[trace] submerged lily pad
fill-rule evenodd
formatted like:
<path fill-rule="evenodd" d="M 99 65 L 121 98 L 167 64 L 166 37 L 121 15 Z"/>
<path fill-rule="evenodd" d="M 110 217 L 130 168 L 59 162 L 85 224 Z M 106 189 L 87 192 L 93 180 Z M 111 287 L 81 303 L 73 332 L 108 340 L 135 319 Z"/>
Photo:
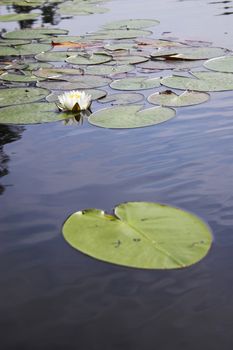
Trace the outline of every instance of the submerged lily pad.
<path fill-rule="evenodd" d="M 12 14 L 0 15 L 0 22 L 13 22 L 18 21 L 33 20 L 40 16 L 40 14 L 38 13 L 19 13 L 15 14 Z"/>
<path fill-rule="evenodd" d="M 0 108 L 0 123 L 9 124 L 34 124 L 38 123 L 53 122 L 71 117 L 69 113 L 64 113 L 58 112 L 58 108 L 55 104 L 46 102 L 37 102 L 35 103 L 29 103 L 11 106 Z"/>
<path fill-rule="evenodd" d="M 212 236 L 210 230 L 206 224 L 196 216 L 190 213 L 177 208 L 157 203 L 141 202 L 128 202 L 117 206 L 114 211 L 114 215 L 105 214 L 104 211 L 95 209 L 88 209 L 74 213 L 67 219 L 63 227 L 63 234 L 66 241 L 74 248 L 94 258 L 107 262 L 130 267 L 149 269 L 168 269 L 183 268 L 195 264 L 206 256 L 211 246 L 212 240 Z"/>
<path fill-rule="evenodd" d="M 89 95 L 91 95 L 91 100 L 97 100 L 102 98 L 106 96 L 107 94 L 107 92 L 103 90 L 95 89 L 85 89 L 85 92 Z M 46 99 L 49 102 L 54 102 L 58 101 L 58 96 L 62 94 L 64 92 L 58 91 L 56 91 L 47 96 Z"/>
<path fill-rule="evenodd" d="M 193 60 L 188 61 L 174 60 L 165 60 L 160 59 L 162 60 L 151 60 L 147 62 L 139 64 L 138 67 L 141 68 L 149 70 L 175 70 L 173 69 L 180 70 L 186 70 L 192 68 L 198 67 L 200 66 L 202 62 Z"/>
<path fill-rule="evenodd" d="M 149 57 L 138 55 L 124 55 L 120 56 L 114 56 L 114 58 L 112 62 L 109 63 L 112 64 L 110 63 L 114 64 L 123 65 L 136 64 L 148 61 L 149 59 Z"/>
<path fill-rule="evenodd" d="M 9 39 L 42 39 L 52 35 L 64 35 L 68 33 L 68 31 L 63 29 L 49 28 L 34 28 L 32 29 L 24 29 L 7 32 L 3 34 L 3 37 Z"/>
<path fill-rule="evenodd" d="M 114 43 L 112 44 L 107 44 L 103 47 L 107 50 L 112 51 L 118 51 L 125 50 L 127 51 L 131 49 L 135 49 L 137 48 L 137 44 L 133 43 Z"/>
<path fill-rule="evenodd" d="M 222 57 L 214 58 L 207 61 L 204 64 L 205 67 L 211 70 L 220 72 L 233 73 L 233 56 L 224 56 Z"/>
<path fill-rule="evenodd" d="M 119 29 L 127 29 L 125 30 L 132 29 L 137 29 L 146 28 L 157 25 L 160 23 L 158 20 L 150 19 L 127 19 L 125 20 L 121 20 L 108 23 L 102 26 L 105 29 L 114 29 L 112 30 Z"/>
<path fill-rule="evenodd" d="M 148 101 L 153 104 L 171 107 L 176 107 L 189 106 L 199 104 L 206 102 L 209 98 L 209 94 L 201 92 L 191 91 L 186 91 L 179 95 L 175 93 L 170 90 L 166 90 L 166 91 L 154 93 L 148 97 Z"/>
<path fill-rule="evenodd" d="M 142 90 L 154 88 L 160 86 L 160 78 L 135 77 L 131 77 L 129 78 L 125 78 L 116 80 L 111 83 L 110 86 L 112 89 L 121 90 Z"/>
<path fill-rule="evenodd" d="M 229 73 L 209 72 L 191 72 L 197 78 L 193 78 L 181 76 L 172 76 L 166 77 L 161 80 L 161 84 L 166 86 L 170 88 L 185 90 L 206 91 L 222 91 L 233 90 L 233 74 Z"/>
<path fill-rule="evenodd" d="M 90 54 L 84 53 L 80 53 L 76 55 L 71 53 L 70 57 L 66 59 L 66 62 L 77 65 L 92 65 L 104 63 L 111 61 L 112 57 L 112 56 L 105 54 L 94 54 L 96 53 Z"/>
<path fill-rule="evenodd" d="M 144 95 L 137 93 L 115 93 L 117 94 L 112 94 L 107 96 L 99 101 L 99 102 L 103 103 L 107 103 L 111 102 L 112 105 L 121 105 L 133 103 L 137 103 L 142 101 L 143 99 L 144 101 Z"/>
<path fill-rule="evenodd" d="M 20 104 L 24 103 L 28 103 L 40 100 L 47 96 L 50 92 L 46 89 L 29 87 L 27 88 L 11 88 L 13 87 L 5 89 L 0 89 L 0 107 Z"/>
<path fill-rule="evenodd" d="M 85 75 L 83 76 L 77 76 L 73 77 L 74 79 L 72 82 L 68 81 L 42 81 L 37 83 L 37 86 L 49 89 L 50 90 L 71 90 L 84 89 L 88 89 L 95 88 L 107 85 L 111 82 L 111 79 L 98 76 Z M 70 76 L 70 79 L 72 79 L 72 76 Z"/>
<path fill-rule="evenodd" d="M 103 109 L 96 112 L 91 115 L 88 120 L 92 124 L 100 127 L 109 128 L 136 128 L 154 125 L 167 121 L 175 116 L 175 112 L 172 108 L 159 107 L 155 107 L 143 110 L 141 110 L 142 106 L 138 105 L 127 105 L 125 106 L 120 106 Z"/>

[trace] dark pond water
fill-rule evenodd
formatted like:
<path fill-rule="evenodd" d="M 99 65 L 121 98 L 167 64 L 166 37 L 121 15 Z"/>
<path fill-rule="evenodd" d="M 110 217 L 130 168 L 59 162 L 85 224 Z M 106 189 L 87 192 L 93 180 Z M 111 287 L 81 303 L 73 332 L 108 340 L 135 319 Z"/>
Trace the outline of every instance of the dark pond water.
<path fill-rule="evenodd" d="M 173 120 L 156 126 L 135 130 L 104 130 L 84 123 L 81 127 L 76 124 L 66 126 L 62 122 L 29 126 L 0 126 L 0 173 L 1 177 L 0 198 L 1 241 L 0 248 L 0 348 L 4 350 L 100 350 L 170 349 L 205 350 L 233 349 L 232 323 L 233 319 L 233 91 L 224 93 L 211 93 L 210 101 L 200 106 L 181 108 Z M 169 271 L 149 271 L 125 268 L 99 262 L 73 250 L 62 238 L 61 229 L 64 220 L 73 212 L 83 208 L 96 207 L 111 212 L 113 207 L 120 202 L 137 200 L 162 202 L 192 211 L 210 224 L 214 237 L 214 244 L 208 256 L 199 263 L 188 269 Z M 212 41 L 216 45 L 233 49 L 233 15 L 222 15 L 233 2 L 183 1 L 117 0 L 106 4 L 112 11 L 103 15 L 86 16 L 60 22 L 59 27 L 69 28 L 73 35 L 96 29 L 104 22 L 124 18 L 155 18 L 161 20 L 161 25 L 155 28 L 155 36 L 161 37 L 163 32 L 172 32 L 163 36 Z M 11 29 L 17 25 L 4 25 L 4 28 Z"/>

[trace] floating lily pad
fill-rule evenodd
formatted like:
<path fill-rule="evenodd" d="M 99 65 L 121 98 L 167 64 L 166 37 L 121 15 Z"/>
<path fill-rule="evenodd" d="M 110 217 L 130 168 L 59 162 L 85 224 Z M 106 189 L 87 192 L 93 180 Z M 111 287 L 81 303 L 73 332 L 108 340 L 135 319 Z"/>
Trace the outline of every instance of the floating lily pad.
<path fill-rule="evenodd" d="M 9 73 L 7 72 L 0 75 L 0 77 L 1 80 L 12 82 L 25 83 L 27 83 L 39 81 L 37 80 L 41 78 L 39 78 L 29 73 L 27 75 L 25 71 L 25 74 L 21 74 Z"/>
<path fill-rule="evenodd" d="M 125 106 L 120 106 L 103 109 L 96 112 L 91 115 L 88 120 L 92 124 L 100 127 L 107 128 L 136 128 L 154 125 L 167 121 L 175 116 L 175 112 L 173 109 L 164 107 L 155 107 L 143 110 L 141 110 L 142 106 L 138 105 L 127 105 Z"/>
<path fill-rule="evenodd" d="M 87 75 L 85 76 L 77 76 L 75 77 L 75 81 L 72 82 L 68 81 L 41 81 L 37 83 L 37 86 L 51 90 L 71 90 L 88 89 L 95 88 L 107 85 L 111 82 L 111 79 L 102 77 L 100 76 L 95 76 Z M 70 76 L 71 80 L 72 76 Z"/>
<path fill-rule="evenodd" d="M 91 95 L 91 100 L 98 100 L 106 96 L 107 94 L 107 92 L 103 90 L 95 89 L 85 89 L 85 92 L 89 95 Z M 46 100 L 49 102 L 54 102 L 58 101 L 58 96 L 62 94 L 62 92 L 60 91 L 56 91 L 46 97 Z"/>
<path fill-rule="evenodd" d="M 142 90 L 154 88 L 160 86 L 160 78 L 135 77 L 131 77 L 129 78 L 125 78 L 116 80 L 111 83 L 110 86 L 112 89 L 121 90 Z"/>
<path fill-rule="evenodd" d="M 40 16 L 40 14 L 38 13 L 19 13 L 17 14 L 11 14 L 1 15 L 0 18 L 0 22 L 13 22 L 18 21 L 33 20 Z"/>
<path fill-rule="evenodd" d="M 212 70 L 220 72 L 233 73 L 233 56 L 222 56 L 224 57 L 220 57 L 211 59 L 204 63 L 204 66 L 209 69 Z"/>
<path fill-rule="evenodd" d="M 66 241 L 74 248 L 94 258 L 107 262 L 135 268 L 154 269 L 168 269 L 183 268 L 195 264 L 205 257 L 211 247 L 212 237 L 210 230 L 206 224 L 196 216 L 183 210 L 157 203 L 141 202 L 129 202 L 117 206 L 114 211 L 114 215 L 109 215 L 100 210 L 94 209 L 88 209 L 74 213 L 67 219 L 63 227 L 63 234 Z"/>
<path fill-rule="evenodd" d="M 154 93 L 148 97 L 148 101 L 153 104 L 171 107 L 178 107 L 194 105 L 206 102 L 209 98 L 209 94 L 201 92 L 190 91 L 186 91 L 179 95 L 175 93 L 170 90 L 166 90 L 166 91 Z"/>
<path fill-rule="evenodd" d="M 144 39 L 139 38 L 141 39 L 136 39 L 136 42 L 138 46 L 143 48 L 145 47 L 154 48 L 152 47 L 157 48 L 182 47 L 187 47 L 187 45 L 183 43 L 175 41 L 168 40 L 164 40 L 152 38 L 142 38 Z"/>
<path fill-rule="evenodd" d="M 137 29 L 146 28 L 157 25 L 160 23 L 158 20 L 150 19 L 128 19 L 124 20 L 121 20 L 108 23 L 102 26 L 105 29 L 112 29 L 110 30 L 122 29 L 126 30 L 131 29 Z"/>
<path fill-rule="evenodd" d="M 0 39 L 0 46 L 14 46 L 21 45 L 30 44 L 31 42 L 30 40 L 26 40 L 8 39 L 10 40 L 6 39 Z"/>
<path fill-rule="evenodd" d="M 134 68 L 132 65 L 103 65 L 99 66 L 89 66 L 86 68 L 85 69 L 85 73 L 88 74 L 100 75 L 107 76 L 109 75 L 112 76 L 117 74 L 130 72 L 135 69 Z"/>
<path fill-rule="evenodd" d="M 59 7 L 59 12 L 64 15 L 69 15 L 74 16 L 81 15 L 100 14 L 101 14 L 105 13 L 109 11 L 108 9 L 103 7 L 97 6 L 90 4 L 86 4 L 82 2 L 81 4 L 79 3 L 75 4 L 75 3 L 68 1 L 70 2 L 66 2 Z"/>
<path fill-rule="evenodd" d="M 34 71 L 35 69 L 35 71 L 39 69 L 48 69 L 53 67 L 53 65 L 49 63 L 43 62 L 26 62 L 26 65 L 25 70 L 30 71 Z M 34 76 L 35 75 L 34 73 L 36 72 L 33 72 Z"/>
<path fill-rule="evenodd" d="M 49 93 L 49 91 L 45 89 L 29 87 L 27 88 L 14 88 L 0 89 L 0 107 L 14 105 L 18 104 L 34 102 L 42 99 L 46 97 Z"/>
<path fill-rule="evenodd" d="M 97 31 L 96 33 L 89 35 L 89 38 L 97 40 L 102 40 L 121 39 L 125 39 L 136 38 L 140 36 L 142 37 L 145 36 L 151 35 L 151 31 L 141 30 L 134 29 L 131 29 L 127 30 L 115 30 Z"/>
<path fill-rule="evenodd" d="M 83 70 L 78 68 L 77 69 L 67 68 L 60 68 L 58 67 L 56 68 L 40 69 L 34 72 L 35 75 L 39 77 L 50 79 L 57 79 L 61 78 L 64 74 L 69 75 L 79 75 L 83 73 Z"/>
<path fill-rule="evenodd" d="M 171 88 L 179 89 L 184 90 L 207 91 L 222 91 L 233 90 L 233 74 L 229 73 L 209 72 L 195 72 L 191 73 L 197 78 L 192 78 L 181 76 L 172 76 L 166 77 L 161 80 L 161 84 Z"/>
<path fill-rule="evenodd" d="M 144 95 L 137 93 L 115 93 L 117 94 L 113 94 L 106 96 L 107 97 L 101 99 L 99 102 L 104 103 L 110 103 L 110 101 L 112 105 L 121 105 L 133 103 L 137 103 L 142 101 L 143 99 L 144 101 Z"/>
<path fill-rule="evenodd" d="M 19 56 L 34 55 L 39 53 L 43 51 L 47 51 L 51 49 L 51 46 L 47 44 L 41 44 L 29 43 L 31 44 L 23 45 L 19 45 L 15 47 L 4 46 L 0 46 L 0 56 Z"/>
<path fill-rule="evenodd" d="M 49 51 L 47 52 L 43 52 L 36 55 L 35 57 L 38 61 L 47 62 L 65 62 L 68 56 L 69 58 L 69 54 L 67 51 Z M 71 55 L 72 53 L 72 52 L 70 53 Z"/>
<path fill-rule="evenodd" d="M 126 50 L 126 51 L 137 48 L 137 44 L 133 43 L 116 43 L 114 44 L 108 44 L 103 47 L 107 50 L 114 51 Z"/>
<path fill-rule="evenodd" d="M 68 31 L 63 29 L 49 28 L 35 28 L 33 29 L 27 29 L 17 30 L 9 32 L 4 33 L 3 36 L 4 38 L 11 39 L 40 39 L 48 37 L 46 36 L 57 35 L 64 35 L 68 33 Z"/>
<path fill-rule="evenodd" d="M 138 55 L 130 55 L 126 56 L 122 55 L 123 56 L 114 56 L 114 59 L 112 60 L 112 64 L 125 65 L 133 64 L 137 64 L 148 61 L 149 59 L 149 57 L 142 56 Z M 111 62 L 110 63 L 111 65 Z"/>
<path fill-rule="evenodd" d="M 138 65 L 138 67 L 149 70 L 175 70 L 173 69 L 180 70 L 186 70 L 192 68 L 198 67 L 200 66 L 202 62 L 193 60 L 187 61 L 168 60 L 164 60 L 160 59 L 162 60 L 151 60 L 149 61 Z"/>
<path fill-rule="evenodd" d="M 222 56 L 226 51 L 226 49 L 213 47 L 189 47 L 185 48 L 177 48 L 178 53 L 172 57 L 178 59 L 191 60 L 201 60 L 219 56 Z"/>
<path fill-rule="evenodd" d="M 90 54 L 84 53 L 80 53 L 76 55 L 73 52 L 73 55 L 66 59 L 66 62 L 73 64 L 82 65 L 92 65 L 104 63 L 111 61 L 112 57 L 112 56 L 105 54 L 94 54 L 96 53 Z"/>
<path fill-rule="evenodd" d="M 59 112 L 57 107 L 55 104 L 46 102 L 36 102 L 34 103 L 29 103 L 11 106 L 0 108 L 0 123 L 9 124 L 34 124 L 38 123 L 53 122 L 71 117 L 69 113 L 65 113 Z"/>

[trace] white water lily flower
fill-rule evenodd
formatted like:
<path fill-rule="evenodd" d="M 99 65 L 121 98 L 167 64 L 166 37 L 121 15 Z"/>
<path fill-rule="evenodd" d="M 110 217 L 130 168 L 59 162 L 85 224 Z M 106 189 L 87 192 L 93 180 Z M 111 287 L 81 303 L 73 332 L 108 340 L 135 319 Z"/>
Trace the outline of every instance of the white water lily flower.
<path fill-rule="evenodd" d="M 58 97 L 59 103 L 57 107 L 63 111 L 71 111 L 75 112 L 85 110 L 89 108 L 91 104 L 91 95 L 90 95 L 83 91 L 74 90 L 72 91 L 66 92 Z"/>

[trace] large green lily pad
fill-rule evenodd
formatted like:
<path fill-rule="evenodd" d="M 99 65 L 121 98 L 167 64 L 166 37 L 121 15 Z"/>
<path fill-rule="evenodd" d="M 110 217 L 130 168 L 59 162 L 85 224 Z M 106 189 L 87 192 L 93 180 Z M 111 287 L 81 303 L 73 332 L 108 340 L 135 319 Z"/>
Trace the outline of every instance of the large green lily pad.
<path fill-rule="evenodd" d="M 138 55 L 123 55 L 121 56 L 114 56 L 114 58 L 109 64 L 127 65 L 132 64 L 137 64 L 148 61 L 149 59 L 149 57 Z"/>
<path fill-rule="evenodd" d="M 34 55 L 42 52 L 45 51 L 51 50 L 51 46 L 47 44 L 29 43 L 31 44 L 23 45 L 18 45 L 15 47 L 4 46 L 0 46 L 0 56 L 21 56 Z"/>
<path fill-rule="evenodd" d="M 121 90 L 142 90 L 154 88 L 160 86 L 160 78 L 135 77 L 131 77 L 129 78 L 125 78 L 116 80 L 111 83 L 110 86 L 112 89 Z"/>
<path fill-rule="evenodd" d="M 96 112 L 91 115 L 88 120 L 92 124 L 100 127 L 107 128 L 136 128 L 149 126 L 161 123 L 167 121 L 175 116 L 175 112 L 173 109 L 164 107 L 155 107 L 143 110 L 141 105 L 127 105 L 125 106 L 120 106 L 103 109 Z"/>
<path fill-rule="evenodd" d="M 66 58 L 66 62 L 77 65 L 92 65 L 105 63 L 111 61 L 112 57 L 112 56 L 105 54 L 99 54 L 95 53 L 91 54 L 84 53 L 80 53 L 76 55 L 71 53 L 70 57 Z"/>
<path fill-rule="evenodd" d="M 139 93 L 115 93 L 117 94 L 113 94 L 106 96 L 107 97 L 101 99 L 99 102 L 104 103 L 110 103 L 113 105 L 123 105 L 127 104 L 136 103 L 140 102 L 144 100 L 144 95 L 143 95 Z"/>
<path fill-rule="evenodd" d="M 149 269 L 174 269 L 187 267 L 196 263 L 205 257 L 209 250 L 212 242 L 212 236 L 210 230 L 206 224 L 196 216 L 190 213 L 177 208 L 157 203 L 141 202 L 128 202 L 117 206 L 114 211 L 114 215 L 105 214 L 103 210 L 90 209 L 79 211 L 71 215 L 66 221 L 63 227 L 63 234 L 66 241 L 74 248 L 94 258 L 107 262 L 130 267 Z"/>
<path fill-rule="evenodd" d="M 109 29 L 113 30 L 120 29 L 126 30 L 131 29 L 137 29 L 146 28 L 157 25 L 160 23 L 158 20 L 150 19 L 128 19 L 124 20 L 121 20 L 108 23 L 102 26 L 105 29 Z"/>
<path fill-rule="evenodd" d="M 226 52 L 226 50 L 222 48 L 210 47 L 189 47 L 185 48 L 177 48 L 178 53 L 172 57 L 176 59 L 193 60 L 200 60 L 221 56 Z"/>
<path fill-rule="evenodd" d="M 70 79 L 74 78 L 72 82 L 70 81 L 41 81 L 37 83 L 37 86 L 49 89 L 50 90 L 71 90 L 84 89 L 88 89 L 95 88 L 107 85 L 111 82 L 111 79 L 104 77 L 98 76 L 84 75 L 82 76 L 74 76 L 76 77 L 71 76 L 69 77 Z"/>
<path fill-rule="evenodd" d="M 68 31 L 63 29 L 49 28 L 35 28 L 33 29 L 27 29 L 17 30 L 9 32 L 4 33 L 3 36 L 4 38 L 11 39 L 42 39 L 52 35 L 64 35 L 68 33 Z"/>
<path fill-rule="evenodd" d="M 171 88 L 179 89 L 184 90 L 207 91 L 222 91 L 233 90 L 233 74 L 229 73 L 209 72 L 193 72 L 192 74 L 197 78 L 193 78 L 181 76 L 172 76 L 166 77 L 161 80 L 161 84 Z"/>
<path fill-rule="evenodd" d="M 38 123 L 53 122 L 71 117 L 69 113 L 65 113 L 59 112 L 57 107 L 55 104 L 46 102 L 36 102 L 34 103 L 29 103 L 11 106 L 0 108 L 0 123 L 9 124 L 34 124 Z"/>
<path fill-rule="evenodd" d="M 29 88 L 14 88 L 0 89 L 0 107 L 7 106 L 15 105 L 17 104 L 28 103 L 40 100 L 47 96 L 49 93 L 49 91 L 45 89 L 39 88 L 27 87 Z"/>
<path fill-rule="evenodd" d="M 233 73 L 233 56 L 224 56 L 222 57 L 214 58 L 207 61 L 204 64 L 205 67 L 211 70 L 220 72 Z"/>
<path fill-rule="evenodd" d="M 1 15 L 0 18 L 0 22 L 13 22 L 18 21 L 33 20 L 40 16 L 40 14 L 38 13 L 19 13 L 17 14 L 11 14 Z"/>
<path fill-rule="evenodd" d="M 166 91 L 154 93 L 148 97 L 148 101 L 153 104 L 171 107 L 178 107 L 189 106 L 198 104 L 206 102 L 209 98 L 209 94 L 202 92 L 190 91 L 186 91 L 179 95 L 175 93 L 170 90 L 166 90 Z"/>

